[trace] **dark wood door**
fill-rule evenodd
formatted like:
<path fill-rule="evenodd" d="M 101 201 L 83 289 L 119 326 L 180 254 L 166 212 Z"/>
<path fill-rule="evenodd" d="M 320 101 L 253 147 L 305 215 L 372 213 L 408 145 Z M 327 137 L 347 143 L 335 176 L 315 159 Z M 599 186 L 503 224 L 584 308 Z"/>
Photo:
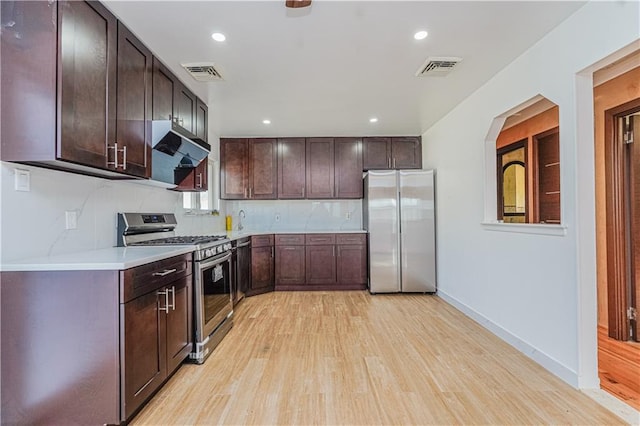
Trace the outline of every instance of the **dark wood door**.
<path fill-rule="evenodd" d="M 367 254 L 366 245 L 337 245 L 337 282 L 341 284 L 361 284 L 366 285 L 367 281 Z"/>
<path fill-rule="evenodd" d="M 174 83 L 174 87 L 176 91 L 174 95 L 174 115 L 176 119 L 175 123 L 180 127 L 190 133 L 195 135 L 196 127 L 196 96 L 185 86 L 177 79 Z"/>
<path fill-rule="evenodd" d="M 249 144 L 247 139 L 226 139 L 224 138 L 220 140 L 220 157 L 221 199 L 246 199 L 248 195 L 247 189 L 249 173 L 248 166 Z"/>
<path fill-rule="evenodd" d="M 251 252 L 251 289 L 253 294 L 273 290 L 274 286 L 274 246 L 266 246 L 264 247 L 252 247 Z"/>
<path fill-rule="evenodd" d="M 169 291 L 169 299 L 170 307 L 168 311 L 165 315 L 166 325 L 167 374 L 171 374 L 191 352 L 192 346 L 192 290 L 191 286 L 192 276 L 188 276 L 177 281 L 165 289 Z"/>
<path fill-rule="evenodd" d="M 73 1 L 59 1 L 59 32 L 58 89 L 59 109 L 58 113 L 59 123 L 58 158 L 81 164 L 102 168 L 109 168 L 107 162 L 107 145 L 111 148 L 112 162 L 116 139 L 116 84 L 117 20 L 104 6 L 97 2 Z"/>
<path fill-rule="evenodd" d="M 422 156 L 421 137 L 394 137 L 391 139 L 392 155 L 391 167 L 395 169 L 420 169 L 422 166 Z"/>
<path fill-rule="evenodd" d="M 250 245 L 246 245 L 248 241 L 239 241 L 237 252 L 236 282 L 238 287 L 243 294 L 247 292 L 250 288 L 251 270 L 251 250 Z"/>
<path fill-rule="evenodd" d="M 277 199 L 277 139 L 249 139 L 249 163 L 250 167 L 249 190 L 248 198 L 253 199 Z"/>
<path fill-rule="evenodd" d="M 306 276 L 305 271 L 305 253 L 304 246 L 290 245 L 276 246 L 275 251 L 275 285 L 296 285 L 304 284 Z"/>
<path fill-rule="evenodd" d="M 153 103 L 152 112 L 153 120 L 172 120 L 175 122 L 176 117 L 173 114 L 174 96 L 176 91 L 175 86 L 176 78 L 155 56 L 153 59 Z"/>
<path fill-rule="evenodd" d="M 538 186 L 537 195 L 538 201 L 537 206 L 537 221 L 541 223 L 560 224 L 560 167 L 559 144 L 559 131 L 557 128 L 550 132 L 550 133 L 534 137 L 538 160 L 537 163 L 537 180 Z"/>
<path fill-rule="evenodd" d="M 152 71 L 152 54 L 122 23 L 118 22 L 117 90 L 116 155 L 118 169 L 127 174 L 142 177 L 150 177 L 151 171 L 151 129 L 152 87 L 151 83 Z"/>
<path fill-rule="evenodd" d="M 208 106 L 197 97 L 196 104 L 195 127 L 195 133 L 196 137 L 205 141 L 206 143 L 208 140 Z"/>
<path fill-rule="evenodd" d="M 311 199 L 329 199 L 334 197 L 334 138 L 306 138 L 306 198 Z"/>
<path fill-rule="evenodd" d="M 305 248 L 306 263 L 305 261 L 306 277 L 306 283 L 311 285 L 318 284 L 336 284 L 336 256 L 335 245 L 315 245 L 311 246 L 307 245 Z"/>
<path fill-rule="evenodd" d="M 124 356 L 124 366 L 124 378 L 123 387 L 124 407 L 123 407 L 125 418 L 129 417 L 162 383 L 167 374 L 166 369 L 166 323 L 165 319 L 166 299 L 162 291 L 147 294 L 121 305 L 121 321 L 124 327 L 122 352 Z"/>
<path fill-rule="evenodd" d="M 306 173 L 306 144 L 304 138 L 283 138 L 278 140 L 278 199 L 305 199 Z"/>
<path fill-rule="evenodd" d="M 366 170 L 383 170 L 392 168 L 391 161 L 391 138 L 385 137 L 368 137 L 363 139 L 363 168 Z"/>
<path fill-rule="evenodd" d="M 342 199 L 358 199 L 363 197 L 363 180 L 362 173 L 363 169 L 362 148 L 362 142 L 360 138 L 335 138 L 335 184 L 336 188 L 335 197 Z"/>

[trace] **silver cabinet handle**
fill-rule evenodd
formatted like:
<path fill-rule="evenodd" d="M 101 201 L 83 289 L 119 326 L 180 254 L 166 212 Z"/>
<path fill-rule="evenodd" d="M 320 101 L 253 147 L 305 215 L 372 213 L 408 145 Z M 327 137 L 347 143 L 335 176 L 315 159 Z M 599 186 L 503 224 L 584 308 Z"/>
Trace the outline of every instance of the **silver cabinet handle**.
<path fill-rule="evenodd" d="M 249 187 L 249 198 L 252 198 L 252 189 L 253 188 Z"/>
<path fill-rule="evenodd" d="M 125 145 L 121 151 L 123 154 L 123 161 L 122 166 L 123 170 L 126 170 L 127 162 L 127 146 Z"/>
<path fill-rule="evenodd" d="M 271 250 L 271 256 L 273 259 L 274 255 L 274 248 L 272 245 Z"/>
<path fill-rule="evenodd" d="M 246 198 L 247 198 L 247 188 L 245 187 L 243 191 L 243 197 Z"/>
<path fill-rule="evenodd" d="M 107 165 L 113 165 L 117 170 L 118 166 L 117 156 L 118 154 L 118 144 L 116 143 L 115 142 L 113 146 L 108 146 L 107 148 L 108 150 L 113 149 L 114 151 L 114 161 L 107 161 Z M 107 155 L 108 157 L 108 152 Z"/>
<path fill-rule="evenodd" d="M 171 307 L 174 312 L 176 310 L 175 295 L 176 291 L 175 290 L 175 286 L 172 286 L 172 288 L 167 290 L 167 292 L 171 292 L 172 296 L 172 302 Z"/>
<path fill-rule="evenodd" d="M 335 250 L 335 246 L 332 246 L 333 257 L 337 256 L 336 255 Z"/>
<path fill-rule="evenodd" d="M 163 277 L 177 271 L 176 267 L 172 269 L 165 270 L 161 272 L 155 272 L 151 275 L 154 276 L 158 276 Z"/>
<path fill-rule="evenodd" d="M 396 159 L 394 156 L 393 161 L 393 167 L 395 170 L 396 166 Z"/>
<path fill-rule="evenodd" d="M 169 311 L 168 289 L 160 291 L 159 290 L 156 294 L 159 296 L 164 296 L 165 300 L 165 306 L 163 307 L 160 306 L 159 309 L 160 311 L 164 311 L 167 315 Z"/>
<path fill-rule="evenodd" d="M 388 168 L 391 168 L 391 159 L 392 158 L 388 157 Z"/>

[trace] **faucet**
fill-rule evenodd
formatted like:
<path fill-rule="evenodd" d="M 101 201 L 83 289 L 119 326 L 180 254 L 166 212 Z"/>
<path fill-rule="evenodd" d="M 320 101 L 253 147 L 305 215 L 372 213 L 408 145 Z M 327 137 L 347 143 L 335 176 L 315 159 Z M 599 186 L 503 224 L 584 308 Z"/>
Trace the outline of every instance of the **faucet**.
<path fill-rule="evenodd" d="M 241 209 L 238 213 L 239 218 L 238 223 L 238 229 L 239 231 L 243 229 L 244 227 L 242 223 L 242 219 L 245 218 L 245 214 L 244 210 Z"/>

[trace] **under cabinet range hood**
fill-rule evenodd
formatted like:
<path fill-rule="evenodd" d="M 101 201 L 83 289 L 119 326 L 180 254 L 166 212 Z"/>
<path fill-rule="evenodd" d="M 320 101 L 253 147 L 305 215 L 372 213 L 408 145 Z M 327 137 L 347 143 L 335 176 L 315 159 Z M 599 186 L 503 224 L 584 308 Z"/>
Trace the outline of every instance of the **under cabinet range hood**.
<path fill-rule="evenodd" d="M 211 148 L 209 144 L 202 140 L 178 131 L 173 125 L 172 120 L 158 120 L 152 122 L 152 179 L 161 182 L 174 186 L 180 183 L 175 181 L 176 176 L 184 176 L 184 173 L 176 173 L 174 172 L 196 167 L 200 162 L 208 156 Z"/>

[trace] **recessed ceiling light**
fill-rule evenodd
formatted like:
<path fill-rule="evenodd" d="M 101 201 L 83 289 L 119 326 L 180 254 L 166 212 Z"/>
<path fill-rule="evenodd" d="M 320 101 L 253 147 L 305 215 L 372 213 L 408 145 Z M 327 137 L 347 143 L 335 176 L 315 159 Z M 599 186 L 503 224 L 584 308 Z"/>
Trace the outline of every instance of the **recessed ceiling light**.
<path fill-rule="evenodd" d="M 213 33 L 212 36 L 213 40 L 217 41 L 218 42 L 222 42 L 226 40 L 226 38 L 224 34 L 216 32 L 217 33 Z"/>
<path fill-rule="evenodd" d="M 370 118 L 369 121 L 370 123 L 374 123 L 378 122 L 378 118 L 374 117 Z"/>
<path fill-rule="evenodd" d="M 263 123 L 263 124 L 267 125 L 271 124 L 271 121 L 268 119 L 266 119 L 262 121 Z"/>
<path fill-rule="evenodd" d="M 419 31 L 414 34 L 414 38 L 417 40 L 421 40 L 425 39 L 428 35 L 427 31 Z"/>

